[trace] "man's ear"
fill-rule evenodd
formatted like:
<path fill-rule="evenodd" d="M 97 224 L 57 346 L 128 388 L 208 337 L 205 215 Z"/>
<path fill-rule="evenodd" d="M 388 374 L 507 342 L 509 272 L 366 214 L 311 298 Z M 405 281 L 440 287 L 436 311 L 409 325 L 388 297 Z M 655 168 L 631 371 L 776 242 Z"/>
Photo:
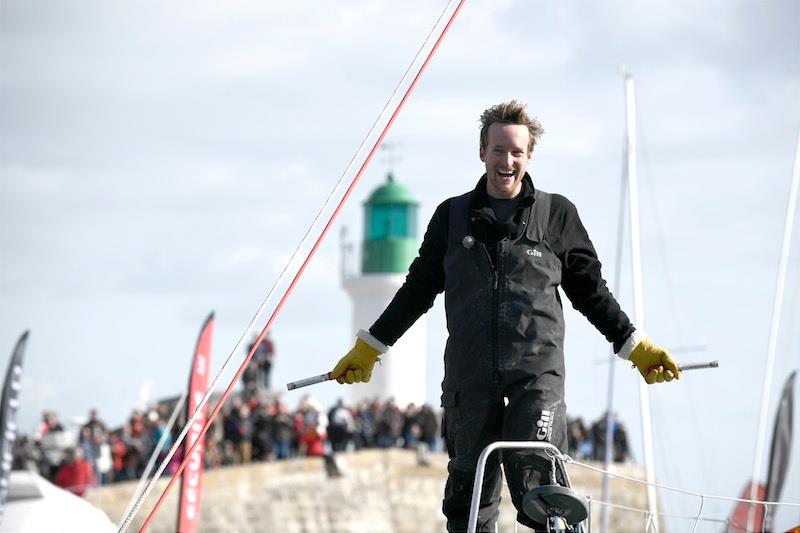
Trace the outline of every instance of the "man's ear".
<path fill-rule="evenodd" d="M 480 147 L 479 150 L 479 156 L 481 161 L 484 162 L 485 162 L 485 149 L 482 147 Z"/>
<path fill-rule="evenodd" d="M 529 151 L 528 156 L 528 157 L 529 162 L 532 158 L 532 151 L 533 150 Z"/>

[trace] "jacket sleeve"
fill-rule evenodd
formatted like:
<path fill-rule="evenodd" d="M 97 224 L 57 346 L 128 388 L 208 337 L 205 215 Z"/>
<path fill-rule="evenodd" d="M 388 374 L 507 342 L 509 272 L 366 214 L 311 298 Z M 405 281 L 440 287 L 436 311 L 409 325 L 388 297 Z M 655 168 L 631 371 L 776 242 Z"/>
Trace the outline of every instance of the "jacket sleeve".
<path fill-rule="evenodd" d="M 436 296 L 444 290 L 444 274 L 443 261 L 447 246 L 449 204 L 447 200 L 437 208 L 428 226 L 418 255 L 411 264 L 405 281 L 385 310 L 369 330 L 371 334 L 386 345 L 391 346 L 410 328 L 419 317 L 430 309 Z"/>
<path fill-rule="evenodd" d="M 614 351 L 618 352 L 625 341 L 635 329 L 608 288 L 601 272 L 601 263 L 573 204 L 563 196 L 553 195 L 547 236 L 552 249 L 562 262 L 562 287 L 575 309 L 582 313 L 614 346 Z"/>

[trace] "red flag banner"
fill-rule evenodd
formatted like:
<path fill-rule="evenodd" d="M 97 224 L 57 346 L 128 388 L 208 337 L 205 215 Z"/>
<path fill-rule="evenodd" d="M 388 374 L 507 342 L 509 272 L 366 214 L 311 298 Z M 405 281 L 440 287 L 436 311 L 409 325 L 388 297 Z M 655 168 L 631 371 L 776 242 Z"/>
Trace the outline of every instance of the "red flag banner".
<path fill-rule="evenodd" d="M 742 502 L 738 502 L 735 506 L 732 514 L 729 520 L 728 533 L 762 533 L 762 529 L 761 524 L 763 523 L 764 509 L 762 505 L 757 505 L 755 509 L 755 522 L 756 526 L 755 530 L 748 530 L 747 527 L 749 510 L 752 504 Z M 748 482 L 738 498 L 743 499 L 750 499 L 752 482 Z M 759 484 L 757 488 L 757 500 L 763 501 L 766 494 L 766 488 L 764 484 Z"/>
<path fill-rule="evenodd" d="M 193 451 L 182 476 L 177 529 L 178 533 L 195 533 L 198 528 L 201 504 L 202 484 L 202 478 L 204 467 L 205 447 L 204 442 L 199 442 Z M 206 320 L 201 330 L 196 347 L 190 376 L 187 407 L 187 420 L 191 417 L 200 403 L 208 388 L 214 313 L 212 312 Z M 207 403 L 192 425 L 186 437 L 183 448 L 185 454 L 198 438 L 206 422 L 208 407 Z"/>

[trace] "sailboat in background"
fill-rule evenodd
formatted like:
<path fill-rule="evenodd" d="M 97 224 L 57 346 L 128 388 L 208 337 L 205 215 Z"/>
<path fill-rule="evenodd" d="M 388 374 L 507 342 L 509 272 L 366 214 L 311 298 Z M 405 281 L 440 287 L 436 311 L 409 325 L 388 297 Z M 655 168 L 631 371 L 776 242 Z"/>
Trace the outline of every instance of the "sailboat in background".
<path fill-rule="evenodd" d="M 626 109 L 626 132 L 624 144 L 625 155 L 623 177 L 620 199 L 620 213 L 618 227 L 617 252 L 617 260 L 615 272 L 614 290 L 618 293 L 620 273 L 624 199 L 626 188 L 628 193 L 630 217 L 631 255 L 634 303 L 634 323 L 639 330 L 644 330 L 644 308 L 641 257 L 638 191 L 638 177 L 636 151 L 636 123 L 635 84 L 631 74 L 623 70 L 625 85 Z M 658 533 L 658 514 L 657 492 L 655 486 L 655 473 L 649 393 L 648 386 L 643 380 L 639 380 L 640 392 L 640 406 L 646 480 L 649 518 L 646 529 Z M 614 424 L 613 398 L 615 363 L 609 364 L 608 403 L 606 414 L 606 427 L 604 469 L 602 492 L 602 501 L 610 501 L 610 477 L 608 473 L 612 467 L 612 448 Z M 609 522 L 609 509 L 604 505 L 601 512 L 601 531 L 607 531 Z"/>
<path fill-rule="evenodd" d="M 764 381 L 752 481 L 745 488 L 740 498 L 763 501 L 779 501 L 792 454 L 793 400 L 794 372 L 789 376 L 784 387 L 776 419 L 768 468 L 769 477 L 766 483 L 761 482 L 763 448 L 766 435 L 766 412 L 771 393 L 771 384 L 787 270 L 792 229 L 800 179 L 800 140 L 799 136 L 790 192 L 772 321 Z M 644 307 L 641 259 L 636 148 L 636 127 L 635 86 L 631 74 L 624 70 L 626 103 L 626 117 L 625 154 L 618 229 L 617 264 L 615 275 L 615 292 L 619 287 L 625 190 L 628 194 L 630 216 L 631 257 L 634 305 L 634 322 L 639 329 L 644 329 Z M 735 509 L 729 521 L 729 532 L 752 532 L 773 531 L 774 526 L 783 531 L 800 522 L 800 517 L 785 517 L 773 506 L 765 510 L 763 506 L 741 503 Z M 658 533 L 658 507 L 655 474 L 649 392 L 646 384 L 640 380 L 640 401 L 645 470 L 648 487 L 648 520 L 645 530 Z M 606 443 L 612 442 L 614 422 L 613 411 L 614 363 L 609 365 Z M 611 501 L 609 473 L 612 468 L 611 446 L 606 446 L 602 497 L 602 501 Z M 603 506 L 601 517 L 601 531 L 607 531 L 609 510 Z"/>
<path fill-rule="evenodd" d="M 751 499 L 751 493 L 755 490 L 759 501 L 780 501 L 786 480 L 792 478 L 788 477 L 793 449 L 793 431 L 795 414 L 794 405 L 794 390 L 797 371 L 793 371 L 785 381 L 777 409 L 772 434 L 767 481 L 756 485 L 752 481 L 748 483 L 740 495 L 741 499 Z M 726 533 L 756 533 L 772 531 L 785 531 L 789 528 L 800 530 L 800 517 L 782 511 L 775 506 L 752 505 L 740 501 L 735 507 L 729 519 L 729 523 Z M 747 524 L 751 519 L 753 524 Z M 755 509 L 751 514 L 751 508 Z"/>
<path fill-rule="evenodd" d="M 763 473 L 762 465 L 766 432 L 767 412 L 771 395 L 771 388 L 774 369 L 774 362 L 777 349 L 779 328 L 781 319 L 791 243 L 794 218 L 797 203 L 798 189 L 800 182 L 800 136 L 799 134 L 796 151 L 785 222 L 783 239 L 774 301 L 762 392 L 762 398 L 758 426 L 756 432 L 756 443 L 750 495 L 749 500 L 757 499 L 759 486 Z M 758 506 L 750 503 L 748 512 L 747 531 L 762 531 L 763 519 L 758 521 L 757 512 Z"/>

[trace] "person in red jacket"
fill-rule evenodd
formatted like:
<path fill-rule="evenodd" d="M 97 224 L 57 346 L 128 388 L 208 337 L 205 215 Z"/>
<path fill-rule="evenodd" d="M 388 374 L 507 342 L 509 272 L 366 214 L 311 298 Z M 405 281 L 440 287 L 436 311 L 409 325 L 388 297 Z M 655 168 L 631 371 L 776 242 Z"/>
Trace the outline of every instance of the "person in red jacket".
<path fill-rule="evenodd" d="M 325 443 L 326 437 L 324 433 L 320 433 L 315 425 L 313 425 L 308 427 L 299 440 L 301 447 L 304 451 L 304 455 L 311 457 L 321 457 L 325 455 Z"/>
<path fill-rule="evenodd" d="M 87 488 L 96 485 L 96 479 L 92 467 L 89 462 L 84 459 L 83 450 L 79 447 L 75 448 L 69 448 L 66 452 L 65 461 L 59 469 L 56 475 L 55 481 L 56 485 L 73 493 L 79 496 L 83 496 Z"/>

